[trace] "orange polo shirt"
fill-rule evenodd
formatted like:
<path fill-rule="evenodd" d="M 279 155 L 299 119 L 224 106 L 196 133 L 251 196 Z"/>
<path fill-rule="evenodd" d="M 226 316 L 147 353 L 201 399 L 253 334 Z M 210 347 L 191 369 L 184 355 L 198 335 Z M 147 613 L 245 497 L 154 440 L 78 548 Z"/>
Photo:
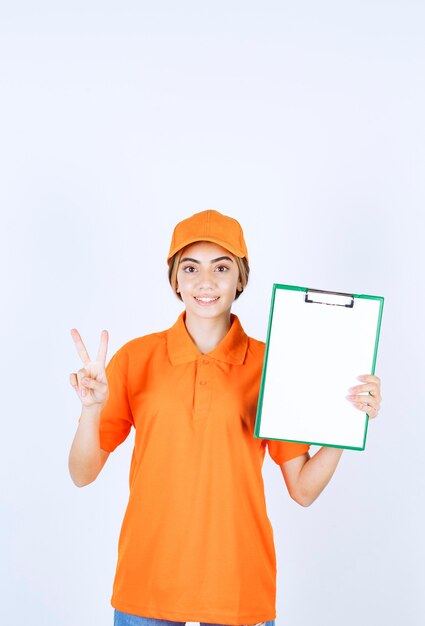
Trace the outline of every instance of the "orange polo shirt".
<path fill-rule="evenodd" d="M 112 599 L 112 606 L 123 612 L 165 620 L 205 622 L 234 625 L 251 624 L 275 619 L 276 565 L 272 528 L 267 515 L 262 470 L 266 446 L 274 461 L 280 464 L 308 451 L 309 445 L 264 440 L 253 436 L 265 344 L 246 335 L 235 315 L 228 333 L 214 350 L 202 355 L 186 330 L 183 313 L 171 329 L 129 341 L 113 356 L 107 367 L 110 395 L 101 416 L 100 443 L 104 450 L 113 451 L 127 436 L 133 425 L 136 433 L 130 472 L 130 496 L 120 535 L 117 568 Z"/>

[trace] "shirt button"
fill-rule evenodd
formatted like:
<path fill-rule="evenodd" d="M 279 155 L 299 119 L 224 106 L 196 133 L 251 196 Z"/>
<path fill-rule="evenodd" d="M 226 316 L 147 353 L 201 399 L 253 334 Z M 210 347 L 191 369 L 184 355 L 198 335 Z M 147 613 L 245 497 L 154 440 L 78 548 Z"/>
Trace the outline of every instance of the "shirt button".
<path fill-rule="evenodd" d="M 203 359 L 202 362 L 204 364 L 209 364 L 209 360 L 207 359 Z"/>
<path fill-rule="evenodd" d="M 202 385 L 206 385 L 207 383 L 207 381 L 203 380 L 201 380 L 199 384 Z"/>

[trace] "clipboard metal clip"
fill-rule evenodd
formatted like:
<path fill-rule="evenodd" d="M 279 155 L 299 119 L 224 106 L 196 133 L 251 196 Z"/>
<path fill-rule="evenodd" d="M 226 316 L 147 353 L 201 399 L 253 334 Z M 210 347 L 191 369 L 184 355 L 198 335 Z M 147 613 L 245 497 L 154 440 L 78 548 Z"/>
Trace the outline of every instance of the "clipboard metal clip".
<path fill-rule="evenodd" d="M 354 296 L 350 294 L 338 292 L 334 292 L 312 289 L 307 289 L 305 296 L 305 303 L 314 303 L 337 306 L 341 306 L 349 308 L 354 308 Z"/>

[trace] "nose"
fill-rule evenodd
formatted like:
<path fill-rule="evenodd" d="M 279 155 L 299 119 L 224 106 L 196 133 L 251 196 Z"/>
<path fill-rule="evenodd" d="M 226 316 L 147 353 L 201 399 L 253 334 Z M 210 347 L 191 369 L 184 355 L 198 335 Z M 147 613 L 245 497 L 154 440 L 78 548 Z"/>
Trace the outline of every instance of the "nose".
<path fill-rule="evenodd" d="M 208 269 L 204 269 L 199 272 L 198 279 L 199 280 L 198 285 L 199 288 L 206 290 L 212 289 L 215 283 L 213 274 Z"/>

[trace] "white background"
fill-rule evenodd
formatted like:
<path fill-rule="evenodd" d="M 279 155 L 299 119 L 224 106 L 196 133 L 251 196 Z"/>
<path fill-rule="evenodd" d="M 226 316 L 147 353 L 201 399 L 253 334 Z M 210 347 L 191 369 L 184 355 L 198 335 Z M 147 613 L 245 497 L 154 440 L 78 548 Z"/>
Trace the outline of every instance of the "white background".
<path fill-rule="evenodd" d="M 379 417 L 370 424 L 365 452 L 345 451 L 331 484 L 310 508 L 299 507 L 288 496 L 279 468 L 267 457 L 264 468 L 269 514 L 274 527 L 278 564 L 277 625 L 293 626 L 422 625 L 425 621 L 423 605 L 424 565 L 423 366 L 425 147 L 425 10 L 422 0 L 296 1 L 112 1 L 34 2 L 15 0 L 0 7 L 1 337 L 2 430 L 1 471 L 1 622 L 21 626 L 105 626 L 113 624 L 109 601 L 115 565 L 117 538 L 126 501 L 130 440 L 112 455 L 97 482 L 81 490 L 72 485 L 67 469 L 67 458 L 80 408 L 67 379 L 80 365 L 68 330 L 76 325 L 91 352 L 96 352 L 101 328 L 111 331 L 110 355 L 128 339 L 171 326 L 181 309 L 167 284 L 165 259 L 174 223 L 193 213 L 210 207 L 235 216 L 244 226 L 253 274 L 248 289 L 234 308 L 249 335 L 265 339 L 273 281 L 338 291 L 384 295 L 385 305 L 376 373 L 381 376 L 384 399 Z M 333 392 L 331 379 L 316 402 L 324 404 Z"/>

